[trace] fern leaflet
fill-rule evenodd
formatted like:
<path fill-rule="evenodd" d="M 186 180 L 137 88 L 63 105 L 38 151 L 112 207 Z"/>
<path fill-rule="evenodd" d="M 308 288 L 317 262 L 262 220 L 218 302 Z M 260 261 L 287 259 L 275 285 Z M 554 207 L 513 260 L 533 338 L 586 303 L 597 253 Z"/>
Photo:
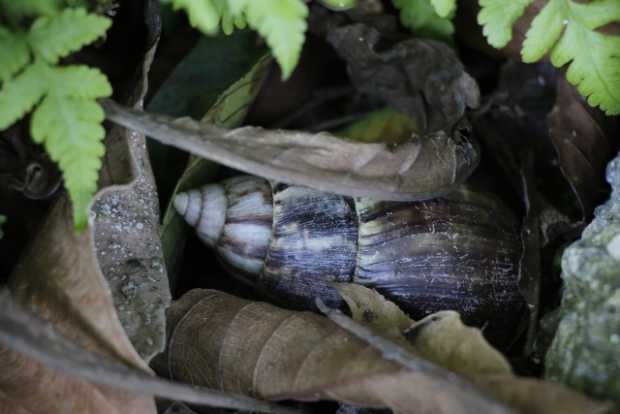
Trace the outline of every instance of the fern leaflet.
<path fill-rule="evenodd" d="M 105 132 L 101 125 L 105 114 L 94 98 L 111 95 L 111 89 L 104 75 L 95 69 L 82 66 L 56 67 L 42 64 L 40 71 L 49 87 L 41 103 L 34 112 L 31 123 L 33 141 L 44 145 L 51 159 L 57 162 L 65 178 L 65 185 L 72 199 L 76 228 L 83 228 L 86 224 L 88 205 L 96 189 L 98 174 L 104 150 L 102 142 Z M 62 83 L 70 77 L 70 84 Z"/>
<path fill-rule="evenodd" d="M 28 40 L 35 53 L 51 63 L 56 63 L 58 59 L 78 50 L 94 41 L 107 31 L 111 23 L 109 19 L 92 14 L 88 14 L 85 9 L 80 8 L 76 9 L 65 9 L 58 15 L 51 18 L 39 18 L 33 25 L 28 36 Z"/>
<path fill-rule="evenodd" d="M 400 18 L 403 25 L 419 35 L 444 39 L 450 37 L 454 31 L 453 23 L 448 19 L 440 17 L 439 15 L 429 0 L 392 0 L 394 6 L 400 10 Z"/>
<path fill-rule="evenodd" d="M 477 19 L 479 24 L 483 26 L 483 33 L 486 37 L 490 45 L 496 48 L 501 48 L 507 45 L 512 37 L 512 27 L 515 22 L 524 12 L 527 6 L 533 2 L 533 0 L 514 0 L 506 2 L 505 0 L 479 0 L 481 8 Z"/>
<path fill-rule="evenodd" d="M 455 12 L 457 5 L 455 0 L 430 0 L 431 4 L 438 15 L 443 18 L 447 18 Z"/>
<path fill-rule="evenodd" d="M 538 61 L 548 54 L 553 65 L 557 67 L 568 65 L 566 77 L 593 106 L 598 106 L 609 115 L 620 115 L 620 36 L 608 35 L 595 30 L 609 23 L 620 21 L 620 0 L 594 0 L 588 3 L 580 3 L 573 0 L 550 0 L 533 20 L 524 40 L 521 53 L 523 61 L 528 63 Z M 492 44 L 499 46 L 505 45 L 510 39 L 511 26 L 522 13 L 529 2 L 525 0 L 519 0 L 520 6 L 510 5 L 511 18 L 502 17 L 499 8 L 505 8 L 506 2 L 498 0 L 481 0 L 482 7 L 478 20 L 485 25 L 484 31 Z"/>
<path fill-rule="evenodd" d="M 238 16 L 239 10 L 243 12 L 249 25 L 260 33 L 265 39 L 282 70 L 284 80 L 288 78 L 296 65 L 303 45 L 306 26 L 306 19 L 308 10 L 304 2 L 299 0 L 264 0 L 260 2 L 253 0 L 229 0 L 230 7 L 232 14 Z"/>
<path fill-rule="evenodd" d="M 16 73 L 26 65 L 30 59 L 30 54 L 27 43 L 22 34 L 12 32 L 0 25 L 0 62 L 3 62 L 0 66 L 0 84 L 7 81 Z"/>
<path fill-rule="evenodd" d="M 51 17 L 46 16 L 36 19 L 28 33 L 10 32 L 6 29 L 0 30 L 0 46 L 13 42 L 13 50 L 6 51 L 2 48 L 1 54 L 8 63 L 0 71 L 0 78 L 3 82 L 0 92 L 0 129 L 4 129 L 21 118 L 34 107 L 34 111 L 31 121 L 31 134 L 34 141 L 43 144 L 51 159 L 57 162 L 63 174 L 65 184 L 72 201 L 76 228 L 81 229 L 86 226 L 88 206 L 95 191 L 104 148 L 103 144 L 104 130 L 101 124 L 104 118 L 103 110 L 96 102 L 97 98 L 111 95 L 111 87 L 106 77 L 98 70 L 84 66 L 56 66 L 58 60 L 92 42 L 105 33 L 111 23 L 107 18 L 88 13 L 83 9 L 66 9 Z"/>
<path fill-rule="evenodd" d="M 266 41 L 282 70 L 284 80 L 288 78 L 297 63 L 304 40 L 308 10 L 304 0 L 169 0 L 175 9 L 184 9 L 188 13 L 191 25 L 208 34 L 215 34 L 221 26 L 225 34 L 231 34 L 235 27 L 244 28 L 246 23 L 261 34 Z"/>

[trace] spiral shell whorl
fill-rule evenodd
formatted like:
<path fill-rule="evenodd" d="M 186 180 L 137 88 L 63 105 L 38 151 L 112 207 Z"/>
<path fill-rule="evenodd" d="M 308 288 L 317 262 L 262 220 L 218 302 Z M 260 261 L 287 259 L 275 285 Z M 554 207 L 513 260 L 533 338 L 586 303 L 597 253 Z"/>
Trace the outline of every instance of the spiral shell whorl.
<path fill-rule="evenodd" d="M 209 185 L 183 193 L 178 194 L 175 198 L 174 202 L 174 206 L 178 213 L 182 215 L 188 224 L 192 226 L 196 229 L 198 237 L 208 245 L 212 247 L 215 247 L 223 231 L 226 217 L 227 200 L 222 185 L 214 184 L 216 185 Z"/>
<path fill-rule="evenodd" d="M 177 195 L 174 202 L 175 208 L 196 231 L 200 239 L 210 246 L 215 247 L 229 269 L 243 279 L 248 274 L 258 275 L 261 271 L 271 238 L 272 228 L 273 205 L 270 186 L 267 181 L 245 176 L 230 178 L 218 184 L 212 184 Z"/>

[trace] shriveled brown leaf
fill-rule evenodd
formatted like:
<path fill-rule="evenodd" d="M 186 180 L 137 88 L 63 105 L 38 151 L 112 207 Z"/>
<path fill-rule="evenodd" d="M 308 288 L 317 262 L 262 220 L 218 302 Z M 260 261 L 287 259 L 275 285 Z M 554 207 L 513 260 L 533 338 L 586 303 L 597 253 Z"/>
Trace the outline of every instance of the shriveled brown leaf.
<path fill-rule="evenodd" d="M 452 48 L 441 42 L 428 39 L 411 38 L 395 42 L 375 28 L 365 24 L 359 23 L 330 29 L 327 34 L 327 40 L 347 63 L 350 80 L 360 92 L 380 99 L 388 105 L 414 118 L 420 130 L 432 132 L 440 130 L 450 131 L 457 121 L 463 117 L 467 108 L 474 108 L 479 105 L 480 93 L 477 83 L 465 70 Z"/>
<path fill-rule="evenodd" d="M 102 100 L 107 118 L 112 121 L 145 134 L 165 144 L 174 146 L 201 157 L 212 160 L 239 170 L 289 184 L 303 185 L 323 191 L 352 196 L 368 196 L 385 200 L 417 200 L 431 198 L 450 190 L 466 179 L 477 165 L 478 155 L 474 144 L 457 129 L 451 137 L 442 131 L 422 136 L 413 135 L 410 141 L 393 148 L 381 143 L 359 143 L 337 138 L 326 132 L 314 134 L 299 131 L 267 130 L 256 127 L 245 127 L 229 130 L 187 119 L 175 119 L 122 107 L 111 100 Z"/>
<path fill-rule="evenodd" d="M 601 118 L 597 119 L 595 115 L 596 111 L 588 107 L 575 89 L 563 77 L 558 79 L 555 105 L 549 114 L 547 119 L 549 126 L 549 137 L 557 153 L 559 165 L 566 179 L 569 183 L 581 208 L 583 221 L 587 221 L 591 219 L 595 207 L 602 202 L 608 190 L 604 177 L 604 172 L 607 164 L 614 154 L 617 146 L 607 134 L 603 126 Z"/>
<path fill-rule="evenodd" d="M 395 338 L 402 337 L 402 333 L 416 323 L 395 304 L 387 299 L 377 291 L 358 284 L 346 283 L 335 283 L 334 285 L 338 292 L 346 303 L 352 315 L 353 319 L 361 323 L 370 327 L 375 331 L 390 338 Z"/>
<path fill-rule="evenodd" d="M 478 374 L 511 374 L 511 369 L 507 360 L 484 339 L 480 330 L 463 324 L 459 314 L 453 311 L 440 311 L 426 317 L 416 323 L 408 329 L 405 335 L 418 353 L 428 359 L 453 371 L 468 377 Z"/>
<path fill-rule="evenodd" d="M 98 263 L 111 291 L 118 316 L 125 331 L 141 357 L 147 361 L 165 348 L 165 309 L 171 301 L 160 235 L 159 200 L 144 136 L 117 126 L 112 126 L 107 132 L 105 139 L 106 151 L 100 176 L 100 187 L 106 187 L 98 193 L 91 208 L 91 213 L 94 217 L 94 237 Z M 134 18 L 137 23 L 145 22 L 145 43 L 140 63 L 133 68 L 132 81 L 126 92 L 129 96 L 126 104 L 141 109 L 148 84 L 148 73 L 158 44 L 160 29 L 158 2 L 154 0 L 147 0 L 143 6 L 144 10 Z M 115 88 L 118 94 L 120 88 Z"/>
<path fill-rule="evenodd" d="M 57 330 L 83 348 L 132 365 L 143 370 L 149 369 L 132 347 L 116 315 L 109 289 L 98 267 L 91 231 L 75 234 L 68 200 L 63 196 L 56 204 L 32 244 L 25 252 L 10 280 L 11 290 L 19 303 L 54 324 Z M 77 378 L 71 377 L 3 347 L 0 350 L 0 389 L 6 396 L 26 410 L 34 412 L 59 413 L 73 412 L 92 413 L 155 413 L 155 407 L 152 399 L 116 389 L 108 386 L 96 386 Z"/>
<path fill-rule="evenodd" d="M 306 400 L 333 399 L 355 405 L 373 407 L 391 407 L 397 413 L 452 413 L 507 412 L 494 410 L 495 405 L 461 388 L 445 377 L 435 377 L 424 372 L 405 371 L 396 363 L 382 358 L 376 350 L 324 318 L 312 313 L 288 311 L 262 302 L 249 302 L 224 293 L 211 290 L 192 290 L 171 307 L 168 314 L 171 331 L 168 353 L 168 363 L 171 376 L 176 379 L 268 399 L 293 399 Z"/>
<path fill-rule="evenodd" d="M 507 360 L 483 338 L 481 330 L 463 325 L 459 313 L 452 311 L 442 311 L 434 313 L 416 322 L 411 319 L 395 304 L 374 290 L 360 285 L 343 283 L 334 285 L 347 304 L 354 320 L 373 329 L 373 331 L 408 347 L 412 352 L 453 371 L 465 376 L 472 376 L 478 374 L 509 374 L 512 370 Z"/>
<path fill-rule="evenodd" d="M 396 413 L 455 413 L 510 412 L 490 399 L 486 399 L 462 383 L 457 376 L 421 359 L 418 370 L 406 369 L 401 365 L 383 358 L 381 353 L 364 341 L 315 314 L 283 310 L 262 302 L 252 302 L 213 290 L 192 290 L 171 306 L 168 314 L 171 333 L 167 353 L 170 376 L 189 382 L 271 399 L 294 398 L 304 400 L 331 399 L 360 406 L 392 408 Z M 555 405 L 566 404 L 566 413 L 597 412 L 607 407 L 563 388 L 535 381 L 538 393 L 531 393 L 532 381 L 505 375 L 472 376 L 473 380 L 491 394 L 517 408 L 527 408 L 529 413 L 555 413 Z"/>
<path fill-rule="evenodd" d="M 29 357 L 63 373 L 87 380 L 94 384 L 104 385 L 135 392 L 141 394 L 148 394 L 195 404 L 254 412 L 261 412 L 277 414 L 300 414 L 299 410 L 253 399 L 245 396 L 171 382 L 154 376 L 147 372 L 123 361 L 108 358 L 96 353 L 84 350 L 63 336 L 48 322 L 19 306 L 14 302 L 7 290 L 3 289 L 0 292 L 0 343 L 22 355 Z M 0 394 L 0 400 L 6 397 Z"/>
<path fill-rule="evenodd" d="M 584 413 L 593 414 L 612 413 L 617 412 L 617 407 L 610 402 L 599 402 L 588 398 L 560 384 L 532 378 L 527 378 L 503 375 L 485 375 L 474 379 L 475 384 L 497 398 L 509 404 L 520 412 L 527 414 L 540 413 L 547 413 L 552 414 L 556 413 L 573 414 Z"/>

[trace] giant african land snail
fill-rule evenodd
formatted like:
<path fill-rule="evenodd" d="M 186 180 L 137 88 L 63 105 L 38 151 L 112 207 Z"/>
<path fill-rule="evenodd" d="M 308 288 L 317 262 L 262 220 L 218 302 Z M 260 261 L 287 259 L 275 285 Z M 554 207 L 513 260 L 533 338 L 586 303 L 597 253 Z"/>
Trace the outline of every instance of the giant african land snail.
<path fill-rule="evenodd" d="M 446 308 L 459 311 L 466 322 L 501 330 L 514 324 L 522 299 L 518 290 L 517 271 L 520 249 L 517 221 L 509 210 L 493 196 L 461 187 L 447 196 L 420 202 L 389 202 L 347 197 L 318 191 L 305 187 L 276 184 L 255 176 L 240 176 L 183 193 L 176 197 L 175 206 L 206 244 L 216 249 L 225 267 L 233 274 L 280 302 L 295 308 L 312 308 L 316 296 L 335 305 L 340 300 L 329 282 L 354 282 L 375 288 L 417 318 Z"/>

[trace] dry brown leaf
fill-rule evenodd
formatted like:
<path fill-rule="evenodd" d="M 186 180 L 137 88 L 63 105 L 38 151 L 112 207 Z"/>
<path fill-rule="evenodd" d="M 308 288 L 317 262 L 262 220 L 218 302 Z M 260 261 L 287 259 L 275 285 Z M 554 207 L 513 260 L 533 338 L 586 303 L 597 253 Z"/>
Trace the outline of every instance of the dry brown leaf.
<path fill-rule="evenodd" d="M 610 132 L 604 126 L 603 118 L 600 113 L 588 107 L 575 88 L 561 76 L 557 83 L 557 92 L 555 105 L 547 117 L 549 128 L 549 137 L 557 153 L 560 169 L 570 185 L 581 208 L 582 217 L 585 222 L 590 221 L 595 207 L 603 202 L 608 193 L 608 186 L 604 179 L 606 165 L 616 153 L 617 146 Z"/>
<path fill-rule="evenodd" d="M 374 290 L 357 284 L 340 283 L 334 285 L 349 307 L 354 320 L 371 328 L 378 333 L 401 344 L 407 344 L 410 351 L 442 366 L 467 377 L 479 374 L 510 374 L 512 371 L 507 360 L 484 339 L 480 330 L 463 324 L 459 314 L 453 311 L 442 311 L 431 314 L 417 322 L 413 321 L 395 304 Z"/>
<path fill-rule="evenodd" d="M 187 118 L 176 119 L 123 107 L 110 100 L 102 100 L 107 119 L 145 134 L 167 145 L 171 145 L 203 158 L 211 160 L 239 170 L 289 184 L 303 185 L 323 191 L 352 196 L 367 196 L 383 200 L 418 200 L 432 198 L 445 193 L 466 180 L 478 163 L 478 154 L 473 142 L 457 129 L 450 135 L 442 131 L 420 136 L 414 134 L 409 141 L 393 148 L 383 143 L 360 143 L 338 138 L 326 132 L 315 134 L 299 131 L 271 130 L 248 126 L 229 130 L 197 122 Z"/>
<path fill-rule="evenodd" d="M 440 311 L 426 317 L 416 323 L 407 330 L 405 335 L 418 353 L 428 359 L 442 366 L 467 377 L 473 376 L 477 374 L 512 374 L 510 365 L 503 355 L 490 345 L 484 338 L 480 330 L 463 324 L 459 314 L 453 311 Z"/>
<path fill-rule="evenodd" d="M 174 378 L 193 383 L 270 399 L 293 398 L 303 400 L 332 399 L 359 406 L 392 408 L 396 413 L 452 413 L 511 412 L 491 399 L 487 399 L 455 380 L 455 375 L 442 376 L 439 371 L 425 369 L 411 370 L 383 358 L 376 349 L 331 322 L 312 313 L 283 310 L 263 302 L 252 302 L 212 290 L 192 290 L 171 306 L 168 315 L 168 321 L 171 332 L 167 353 L 170 373 Z M 529 413 L 552 413 L 559 404 L 567 405 L 565 413 L 597 412 L 607 407 L 561 387 L 536 381 L 517 379 L 508 375 L 474 376 L 475 381 L 491 394 L 518 408 L 527 408 Z M 534 383 L 538 393 L 530 391 Z"/>
<path fill-rule="evenodd" d="M 334 286 L 340 294 L 351 312 L 353 319 L 365 325 L 370 327 L 375 331 L 389 338 L 403 338 L 402 333 L 416 323 L 395 304 L 387 299 L 377 291 L 358 284 L 346 283 L 334 283 Z"/>
<path fill-rule="evenodd" d="M 246 396 L 172 382 L 155 376 L 144 370 L 117 359 L 111 359 L 98 353 L 86 351 L 60 334 L 51 323 L 24 309 L 15 303 L 6 289 L 0 289 L 0 343 L 21 354 L 29 357 L 61 372 L 84 379 L 94 384 L 106 385 L 145 395 L 154 395 L 169 400 L 185 401 L 189 403 L 252 412 L 262 412 L 276 414 L 301 414 L 300 410 L 253 399 Z"/>
<path fill-rule="evenodd" d="M 171 333 L 168 352 L 169 373 L 173 378 L 197 384 L 274 400 L 294 398 L 301 400 L 333 399 L 355 405 L 373 407 L 391 407 L 397 413 L 444 413 L 507 412 L 493 410 L 494 404 L 460 388 L 444 378 L 430 376 L 422 372 L 409 372 L 405 375 L 402 366 L 384 359 L 371 346 L 348 333 L 326 319 L 313 313 L 288 311 L 263 302 L 250 302 L 218 291 L 197 289 L 187 293 L 168 310 Z"/>
<path fill-rule="evenodd" d="M 132 365 L 145 370 L 149 369 L 134 350 L 116 316 L 109 289 L 97 264 L 91 231 L 75 234 L 68 200 L 63 196 L 56 204 L 29 248 L 24 253 L 10 280 L 10 286 L 16 300 L 37 314 L 54 324 L 57 330 L 83 348 Z M 137 395 L 107 386 L 96 386 L 77 378 L 68 376 L 20 354 L 2 347 L 0 351 L 0 389 L 3 394 L 26 411 L 54 414 L 71 412 L 90 413 L 155 413 L 155 407 L 152 398 Z"/>

